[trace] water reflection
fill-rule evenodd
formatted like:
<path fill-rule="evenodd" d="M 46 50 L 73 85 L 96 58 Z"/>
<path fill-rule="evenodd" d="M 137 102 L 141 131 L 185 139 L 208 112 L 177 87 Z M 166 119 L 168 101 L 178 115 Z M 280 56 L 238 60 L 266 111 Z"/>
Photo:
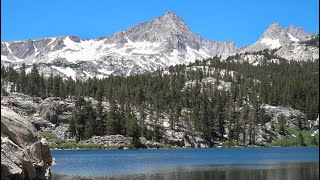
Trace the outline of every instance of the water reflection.
<path fill-rule="evenodd" d="M 72 176 L 54 175 L 52 180 L 61 179 L 71 179 L 69 180 L 78 179 L 82 180 L 95 179 L 106 180 L 110 179 L 117 180 L 162 180 L 227 180 L 319 180 L 319 162 L 297 162 L 295 163 L 274 163 L 252 164 L 239 164 L 217 165 L 183 166 L 179 166 L 166 170 L 162 170 L 158 172 L 151 174 L 125 175 L 127 176 L 99 177 L 78 177 Z"/>

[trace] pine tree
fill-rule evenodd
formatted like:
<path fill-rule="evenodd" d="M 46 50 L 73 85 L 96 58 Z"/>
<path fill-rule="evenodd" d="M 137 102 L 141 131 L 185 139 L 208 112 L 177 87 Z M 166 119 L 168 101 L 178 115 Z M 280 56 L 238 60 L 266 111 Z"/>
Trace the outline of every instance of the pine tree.
<path fill-rule="evenodd" d="M 55 76 L 54 75 L 52 86 L 52 92 L 54 97 L 60 97 L 61 95 L 61 87 L 62 89 L 61 84 L 61 79 L 59 75 Z"/>
<path fill-rule="evenodd" d="M 40 88 L 38 88 L 38 86 L 40 83 L 40 76 L 37 68 L 35 64 L 34 63 L 29 77 L 28 84 L 28 90 L 29 94 L 35 97 L 38 97 L 40 94 Z"/>
<path fill-rule="evenodd" d="M 303 135 L 300 133 L 302 132 L 300 132 L 297 138 L 298 138 L 298 142 L 300 146 L 305 146 Z"/>
<path fill-rule="evenodd" d="M 70 136 L 72 137 L 76 137 L 77 133 L 76 132 L 76 115 L 78 111 L 75 109 L 72 111 L 72 114 L 69 125 L 68 130 L 70 132 Z"/>
<path fill-rule="evenodd" d="M 96 116 L 94 110 L 90 101 L 87 101 L 85 106 L 84 109 L 84 114 L 86 122 L 85 125 L 85 138 L 88 139 L 92 137 L 94 135 L 96 135 L 97 131 Z"/>
<path fill-rule="evenodd" d="M 46 94 L 46 83 L 45 78 L 42 72 L 40 78 L 40 83 L 39 87 L 40 89 L 40 96 L 43 100 L 44 99 L 47 97 Z"/>
<path fill-rule="evenodd" d="M 119 114 L 118 109 L 116 103 L 113 99 L 111 99 L 110 104 L 110 110 L 107 115 L 107 120 L 108 120 L 106 124 L 107 134 L 112 135 L 118 134 L 119 133 L 119 129 L 123 128 L 118 126 L 120 126 L 119 121 Z"/>
<path fill-rule="evenodd" d="M 97 126 L 96 134 L 100 136 L 104 135 L 106 131 L 106 116 L 104 110 L 103 111 L 102 101 L 98 101 L 97 108 L 96 107 L 97 111 L 97 116 L 96 120 Z"/>
<path fill-rule="evenodd" d="M 73 126 L 70 128 L 69 128 L 72 133 L 75 133 L 76 141 L 78 142 L 84 139 L 85 139 L 85 126 L 86 124 L 84 110 L 85 101 L 83 97 L 79 96 L 76 99 L 75 106 L 72 115 L 71 119 L 72 123 L 72 125 L 74 121 L 75 126 L 71 125 Z"/>
<path fill-rule="evenodd" d="M 129 112 L 127 112 L 126 117 L 127 124 L 126 125 L 126 135 L 130 137 L 132 137 L 134 142 L 138 142 L 139 141 L 140 133 L 140 128 L 137 122 L 137 120 L 135 116 Z"/>
<path fill-rule="evenodd" d="M 286 120 L 284 115 L 282 114 L 279 115 L 277 121 L 278 119 L 278 131 L 281 135 L 285 135 L 286 133 Z"/>
<path fill-rule="evenodd" d="M 19 77 L 20 85 L 21 87 L 20 92 L 25 93 L 26 93 L 27 85 L 26 72 L 26 68 L 25 63 L 23 63 L 20 71 Z"/>

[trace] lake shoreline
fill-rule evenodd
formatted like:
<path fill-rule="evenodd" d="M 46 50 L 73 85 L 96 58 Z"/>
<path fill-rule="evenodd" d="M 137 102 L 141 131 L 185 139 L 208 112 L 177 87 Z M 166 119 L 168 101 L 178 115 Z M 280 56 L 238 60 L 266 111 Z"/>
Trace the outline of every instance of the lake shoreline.
<path fill-rule="evenodd" d="M 149 150 L 166 149 L 221 149 L 230 148 L 234 149 L 251 148 L 272 148 L 289 147 L 320 147 L 318 146 L 238 146 L 236 147 L 214 147 L 198 148 L 180 147 L 162 148 L 127 148 L 123 148 L 121 149 L 117 148 L 113 148 L 107 149 L 109 148 L 101 149 L 97 149 L 91 148 L 85 149 L 87 148 L 80 149 L 82 148 L 70 149 L 49 149 L 52 151 L 74 151 L 95 150 L 130 150 L 146 150 L 151 149 Z"/>

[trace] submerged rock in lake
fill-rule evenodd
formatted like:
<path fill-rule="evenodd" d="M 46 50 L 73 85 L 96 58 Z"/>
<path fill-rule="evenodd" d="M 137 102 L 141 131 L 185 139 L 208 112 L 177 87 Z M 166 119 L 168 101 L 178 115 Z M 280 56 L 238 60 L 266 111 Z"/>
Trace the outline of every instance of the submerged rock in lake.
<path fill-rule="evenodd" d="M 52 162 L 52 156 L 49 148 L 45 140 L 40 140 L 36 135 L 36 128 L 27 120 L 13 111 L 7 108 L 1 107 L 1 179 L 50 179 L 51 174 L 50 171 L 50 166 Z"/>

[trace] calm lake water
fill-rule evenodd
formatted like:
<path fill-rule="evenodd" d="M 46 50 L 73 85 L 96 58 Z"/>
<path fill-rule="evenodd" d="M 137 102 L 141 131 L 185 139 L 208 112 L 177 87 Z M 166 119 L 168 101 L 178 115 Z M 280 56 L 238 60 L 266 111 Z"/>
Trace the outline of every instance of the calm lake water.
<path fill-rule="evenodd" d="M 319 179 L 319 147 L 280 147 L 278 148 L 220 148 L 198 149 L 160 149 L 138 150 L 103 150 L 81 151 L 52 151 L 53 155 L 56 159 L 57 164 L 51 167 L 55 179 L 154 179 L 179 179 L 183 180 L 192 179 L 237 179 L 242 180 L 261 179 L 272 180 L 277 179 L 281 180 L 286 179 Z M 67 176 L 58 176 L 60 175 L 69 175 Z"/>

